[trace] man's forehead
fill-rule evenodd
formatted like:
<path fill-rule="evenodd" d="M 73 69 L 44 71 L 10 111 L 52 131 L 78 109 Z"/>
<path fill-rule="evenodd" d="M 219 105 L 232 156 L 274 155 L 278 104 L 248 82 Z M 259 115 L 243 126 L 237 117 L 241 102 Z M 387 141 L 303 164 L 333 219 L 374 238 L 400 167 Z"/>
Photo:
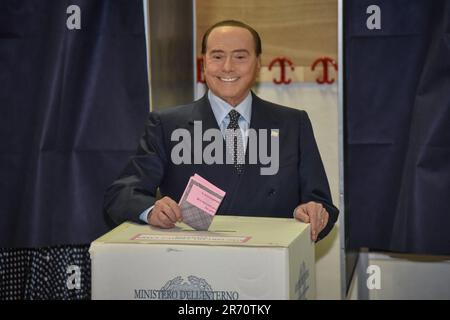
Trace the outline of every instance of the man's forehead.
<path fill-rule="evenodd" d="M 222 26 L 213 29 L 209 35 L 207 41 L 207 49 L 217 49 L 216 45 L 220 46 L 226 42 L 231 42 L 231 44 L 235 44 L 237 46 L 232 50 L 245 50 L 246 48 L 241 46 L 246 42 L 253 47 L 255 45 L 253 37 L 250 31 L 246 29 L 241 27 L 231 26 Z M 226 43 L 228 45 L 230 44 Z"/>
<path fill-rule="evenodd" d="M 251 33 L 248 29 L 242 27 L 236 26 L 219 26 L 221 27 L 217 27 L 212 30 L 211 31 L 208 37 L 208 38 L 215 37 L 232 36 L 236 36 L 238 35 L 243 37 L 247 37 L 251 39 L 253 38 L 252 34 Z"/>

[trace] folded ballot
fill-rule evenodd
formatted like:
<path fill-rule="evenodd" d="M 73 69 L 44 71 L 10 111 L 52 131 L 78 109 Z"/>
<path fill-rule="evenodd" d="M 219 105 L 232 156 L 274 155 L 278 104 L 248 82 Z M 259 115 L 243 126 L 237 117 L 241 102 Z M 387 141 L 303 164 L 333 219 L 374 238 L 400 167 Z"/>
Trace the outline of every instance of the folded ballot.
<path fill-rule="evenodd" d="M 200 230 L 204 231 L 208 229 L 226 193 L 200 176 L 196 174 L 191 177 L 183 194 L 179 203 L 179 204 L 183 218 L 183 222 L 196 230 Z"/>

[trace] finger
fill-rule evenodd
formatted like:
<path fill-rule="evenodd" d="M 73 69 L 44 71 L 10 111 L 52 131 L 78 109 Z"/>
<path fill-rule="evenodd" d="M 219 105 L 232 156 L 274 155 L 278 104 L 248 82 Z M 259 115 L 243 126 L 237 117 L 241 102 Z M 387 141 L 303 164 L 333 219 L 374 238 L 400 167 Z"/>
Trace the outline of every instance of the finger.
<path fill-rule="evenodd" d="M 310 221 L 310 219 L 306 212 L 304 211 L 304 207 L 303 205 L 298 207 L 295 210 L 295 217 L 299 220 L 305 223 L 309 223 Z"/>
<path fill-rule="evenodd" d="M 160 209 L 155 207 L 154 209 L 153 209 L 149 219 L 149 224 L 156 227 L 165 228 L 171 228 L 171 225 L 166 223 L 166 222 L 168 219 Z"/>
<path fill-rule="evenodd" d="M 321 230 L 320 229 L 319 233 L 326 227 L 327 223 L 328 225 L 329 215 L 325 208 L 322 213 L 322 217 Z"/>
<path fill-rule="evenodd" d="M 170 207 L 172 211 L 173 212 L 174 212 L 176 219 L 176 221 L 182 221 L 182 217 L 181 210 L 179 206 L 174 200 L 169 197 L 165 197 L 167 198 L 167 203 Z"/>
<path fill-rule="evenodd" d="M 316 234 L 318 238 L 318 235 L 322 230 L 324 227 L 324 222 L 326 209 L 324 208 L 322 204 L 316 204 L 317 212 L 317 219 Z"/>
<path fill-rule="evenodd" d="M 319 214 L 321 210 L 320 206 L 314 204 L 314 205 L 307 206 L 308 212 L 311 222 L 311 240 L 316 241 L 318 233 L 319 225 L 320 221 Z"/>
<path fill-rule="evenodd" d="M 154 209 L 152 210 L 152 214 L 151 218 L 153 218 L 154 224 L 159 227 L 165 228 L 169 228 L 173 227 L 173 223 L 168 215 L 167 211 L 171 210 L 169 206 L 165 204 L 165 200 L 161 199 L 156 202 L 155 205 Z"/>
<path fill-rule="evenodd" d="M 174 227 L 174 224 L 164 211 L 160 211 L 158 216 L 157 217 L 158 221 L 159 219 L 160 225 L 164 228 L 170 228 Z"/>
<path fill-rule="evenodd" d="M 324 209 L 321 209 L 319 214 L 318 217 L 318 232 L 320 232 L 323 226 L 325 217 L 324 214 Z"/>
<path fill-rule="evenodd" d="M 161 201 L 160 206 L 161 211 L 167 216 L 172 223 L 176 223 L 178 220 L 177 215 L 169 204 L 169 202 L 170 201 L 165 200 Z"/>

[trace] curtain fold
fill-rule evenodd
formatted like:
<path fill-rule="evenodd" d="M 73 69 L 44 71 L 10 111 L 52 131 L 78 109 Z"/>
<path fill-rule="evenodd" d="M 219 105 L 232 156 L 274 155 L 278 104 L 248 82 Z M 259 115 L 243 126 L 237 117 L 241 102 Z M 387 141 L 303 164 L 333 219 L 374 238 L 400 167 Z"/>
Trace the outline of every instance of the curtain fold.
<path fill-rule="evenodd" d="M 110 225 L 102 210 L 103 195 L 106 188 L 117 176 L 129 156 L 135 151 L 149 108 L 144 22 L 142 1 L 94 0 L 74 1 L 34 0 L 12 1 L 7 0 L 0 3 L 0 113 L 0 248 L 25 248 L 89 243 L 109 229 Z M 66 21 L 79 18 L 81 29 L 68 29 Z M 79 15 L 68 9 L 72 4 L 79 7 Z"/>
<path fill-rule="evenodd" d="M 399 237 L 392 236 L 391 248 L 407 251 L 442 254 L 450 254 L 450 237 L 448 231 L 450 224 L 446 201 L 450 194 L 450 45 L 449 41 L 450 33 L 450 1 L 445 1 L 436 15 L 436 23 L 433 32 L 413 104 L 409 139 L 402 176 L 402 181 L 392 234 L 403 235 Z M 402 232 L 405 225 L 409 226 Z"/>
<path fill-rule="evenodd" d="M 346 201 L 350 248 L 366 247 L 377 250 L 412 253 L 446 255 L 450 254 L 450 218 L 447 207 L 447 199 L 450 194 L 450 45 L 449 41 L 450 1 L 396 0 L 377 1 L 381 14 L 381 30 L 369 30 L 366 26 L 366 19 L 371 15 L 365 12 L 371 1 L 346 1 L 345 49 L 346 141 Z"/>

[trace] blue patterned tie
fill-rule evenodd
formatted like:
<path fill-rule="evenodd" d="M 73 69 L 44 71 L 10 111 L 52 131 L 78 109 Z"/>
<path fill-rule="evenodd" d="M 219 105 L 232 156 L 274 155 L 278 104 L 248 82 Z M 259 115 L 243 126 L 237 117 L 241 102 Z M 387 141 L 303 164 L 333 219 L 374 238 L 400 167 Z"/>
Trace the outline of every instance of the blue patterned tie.
<path fill-rule="evenodd" d="M 233 110 L 229 112 L 230 122 L 227 128 L 225 136 L 226 138 L 226 147 L 227 151 L 232 155 L 233 164 L 236 169 L 238 174 L 242 174 L 243 173 L 245 158 L 245 152 L 243 144 L 242 134 L 238 123 L 240 115 L 238 111 Z"/>

